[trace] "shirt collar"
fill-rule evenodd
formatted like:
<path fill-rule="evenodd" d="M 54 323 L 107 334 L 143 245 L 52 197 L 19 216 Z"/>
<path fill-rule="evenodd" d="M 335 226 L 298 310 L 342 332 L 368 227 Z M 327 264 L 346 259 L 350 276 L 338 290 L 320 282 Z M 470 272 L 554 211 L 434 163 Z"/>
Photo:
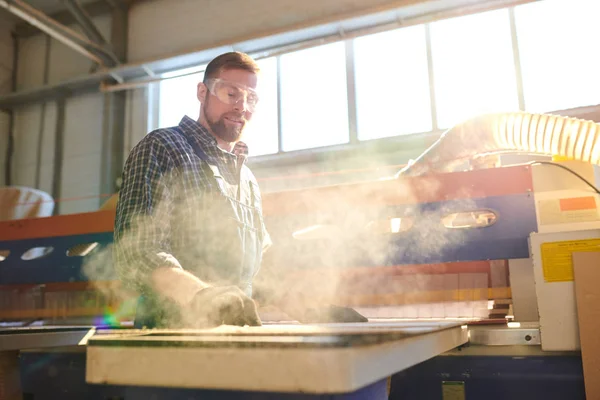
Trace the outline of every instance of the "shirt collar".
<path fill-rule="evenodd" d="M 204 126 L 195 120 L 185 115 L 184 115 L 179 124 L 185 133 L 196 135 L 203 144 L 218 147 L 216 138 L 210 134 Z M 238 157 L 247 157 L 249 153 L 247 144 L 239 140 L 235 145 L 231 153 L 221 149 L 225 153 L 232 154 Z"/>

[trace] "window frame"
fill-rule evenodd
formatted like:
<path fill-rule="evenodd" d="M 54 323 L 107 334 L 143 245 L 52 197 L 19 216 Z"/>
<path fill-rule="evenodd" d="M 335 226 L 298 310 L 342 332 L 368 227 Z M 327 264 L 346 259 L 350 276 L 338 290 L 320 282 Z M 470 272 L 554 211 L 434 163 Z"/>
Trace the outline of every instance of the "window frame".
<path fill-rule="evenodd" d="M 276 57 L 277 63 L 277 89 L 278 105 L 277 110 L 278 132 L 278 149 L 277 153 L 254 156 L 250 156 L 248 164 L 268 168 L 303 163 L 320 162 L 340 160 L 349 157 L 360 157 L 366 154 L 373 155 L 380 155 L 391 154 L 400 151 L 404 154 L 414 152 L 418 155 L 422 151 L 426 149 L 445 129 L 440 129 L 438 125 L 438 118 L 431 38 L 431 25 L 437 22 L 423 22 L 426 47 L 432 127 L 432 131 L 407 134 L 359 141 L 358 134 L 357 96 L 355 82 L 356 76 L 354 46 L 354 39 L 358 37 L 388 30 L 402 29 L 397 26 L 384 29 L 373 27 L 372 31 L 366 29 L 362 30 L 359 36 L 340 39 L 332 41 L 345 43 L 346 57 L 346 74 L 349 139 L 348 143 L 312 148 L 289 151 L 284 151 L 282 145 L 284 140 L 283 135 L 281 112 L 282 103 L 281 66 L 281 56 L 287 52 L 274 50 L 268 57 Z M 525 100 L 523 78 L 515 12 L 517 6 L 505 7 L 510 15 L 508 21 L 512 49 L 519 110 L 525 110 Z M 149 97 L 149 125 L 152 130 L 156 128 L 157 115 L 160 111 L 157 104 L 160 94 L 157 88 L 153 88 Z M 326 40 L 322 40 L 319 45 L 330 43 Z M 318 44 L 312 42 L 306 47 L 312 47 Z M 581 104 L 577 107 L 587 107 L 592 105 Z"/>

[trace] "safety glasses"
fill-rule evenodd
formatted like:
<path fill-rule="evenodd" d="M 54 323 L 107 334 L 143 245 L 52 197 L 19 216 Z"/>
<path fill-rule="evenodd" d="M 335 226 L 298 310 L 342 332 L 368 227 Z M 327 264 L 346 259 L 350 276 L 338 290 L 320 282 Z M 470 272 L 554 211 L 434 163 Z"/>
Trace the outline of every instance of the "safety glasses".
<path fill-rule="evenodd" d="M 236 104 L 241 101 L 245 101 L 247 110 L 253 113 L 259 100 L 257 92 L 253 89 L 241 84 L 225 80 L 215 78 L 207 80 L 206 85 L 211 94 L 212 94 L 224 103 L 231 105 Z"/>

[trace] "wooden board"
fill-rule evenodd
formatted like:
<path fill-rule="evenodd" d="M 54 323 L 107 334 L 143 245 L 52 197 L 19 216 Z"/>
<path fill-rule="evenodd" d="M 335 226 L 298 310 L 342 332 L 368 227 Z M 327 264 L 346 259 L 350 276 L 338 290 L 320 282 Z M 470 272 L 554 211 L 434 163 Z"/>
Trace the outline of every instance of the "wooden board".
<path fill-rule="evenodd" d="M 460 326 L 471 321 L 466 319 L 385 319 L 373 319 L 366 323 L 339 323 L 303 324 L 294 322 L 288 323 L 265 323 L 259 327 L 243 327 L 224 325 L 209 329 L 154 329 L 98 330 L 90 342 L 101 342 L 113 341 L 122 339 L 130 341 L 158 338 L 193 337 L 197 338 L 222 336 L 226 337 L 283 336 L 367 336 L 396 334 L 400 336 L 405 336 L 419 334 Z"/>
<path fill-rule="evenodd" d="M 144 332 L 125 331 L 115 334 L 97 334 L 87 342 L 86 379 L 87 383 L 102 384 L 209 389 L 246 390 L 268 392 L 349 393 L 466 343 L 469 337 L 466 326 L 457 321 L 393 321 L 388 323 L 347 324 L 266 326 L 255 328 L 222 327 L 214 330 L 176 331 L 151 330 Z"/>
<path fill-rule="evenodd" d="M 582 252 L 573 254 L 573 261 L 579 330 L 583 364 L 586 399 L 600 399 L 600 341 L 598 341 L 598 332 L 600 328 L 600 252 Z"/>

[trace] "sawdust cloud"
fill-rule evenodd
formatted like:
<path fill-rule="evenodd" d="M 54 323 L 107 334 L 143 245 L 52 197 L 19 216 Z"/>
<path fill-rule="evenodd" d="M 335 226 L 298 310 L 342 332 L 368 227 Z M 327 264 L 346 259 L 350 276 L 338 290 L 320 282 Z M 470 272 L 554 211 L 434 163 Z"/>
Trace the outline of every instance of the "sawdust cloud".
<path fill-rule="evenodd" d="M 334 192 L 322 201 L 328 203 L 330 212 L 317 212 L 312 215 L 290 213 L 280 218 L 266 218 L 266 226 L 274 245 L 265 253 L 263 264 L 254 279 L 261 293 L 283 299 L 300 307 L 318 307 L 322 304 L 351 298 L 359 294 L 350 292 L 355 289 L 363 293 L 379 293 L 386 282 L 366 274 L 358 286 L 348 287 L 346 278 L 353 267 L 382 266 L 389 265 L 395 256 L 402 255 L 406 258 L 415 258 L 425 255 L 434 258 L 441 255 L 449 248 L 462 244 L 465 237 L 460 230 L 447 230 L 440 222 L 439 211 L 417 206 L 419 199 L 437 197 L 442 183 L 430 177 L 423 177 L 410 185 L 401 178 L 393 180 L 396 192 L 408 205 L 399 210 L 394 207 L 359 207 L 342 192 Z M 192 271 L 201 279 L 218 284 L 230 283 L 211 268 L 207 264 L 201 248 L 206 244 L 225 249 L 233 246 L 226 237 L 202 237 L 203 246 L 198 246 L 193 239 L 204 225 L 212 222 L 199 213 L 205 198 L 187 196 L 176 207 L 171 201 L 171 195 L 164 193 L 163 200 L 156 203 L 151 214 L 141 215 L 131 221 L 131 230 L 125 232 L 119 242 L 120 249 L 135 256 L 129 259 L 133 264 L 115 265 L 115 246 L 111 245 L 88 255 L 85 259 L 83 271 L 89 281 L 99 283 L 108 281 L 121 280 L 120 286 L 98 284 L 96 289 L 117 303 L 131 302 L 142 285 L 147 284 L 147 268 L 141 252 L 160 248 L 144 248 L 139 245 L 151 237 L 160 238 L 152 242 L 158 246 L 166 244 L 170 235 L 181 238 L 170 244 L 169 251 L 184 268 Z M 399 240 L 390 241 L 391 234 L 381 230 L 392 218 L 409 218 L 418 229 L 411 235 L 398 233 Z M 471 209 L 475 206 L 470 199 L 450 203 L 445 212 L 457 212 Z M 170 187 L 180 191 L 186 185 L 185 178 L 175 182 L 171 176 Z M 423 288 L 422 276 L 417 275 L 412 281 L 411 291 Z M 300 239 L 294 233 L 314 226 L 321 226 Z M 195 316 L 185 315 L 190 322 Z M 283 313 L 291 319 L 297 319 L 292 315 Z"/>

